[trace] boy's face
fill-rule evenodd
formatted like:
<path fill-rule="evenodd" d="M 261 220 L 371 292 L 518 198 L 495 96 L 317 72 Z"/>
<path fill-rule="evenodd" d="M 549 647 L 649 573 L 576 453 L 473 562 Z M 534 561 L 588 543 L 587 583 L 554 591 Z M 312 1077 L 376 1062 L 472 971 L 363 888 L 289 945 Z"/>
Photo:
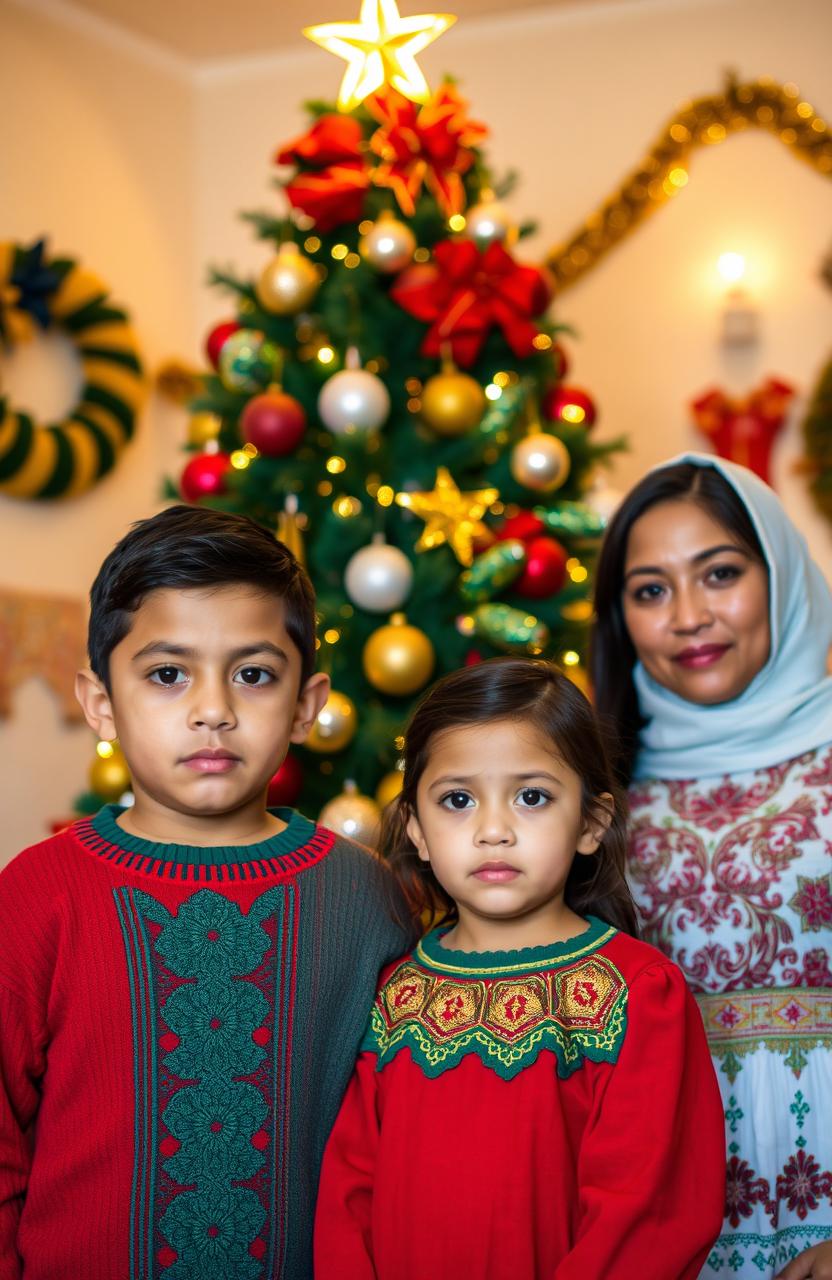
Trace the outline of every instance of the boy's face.
<path fill-rule="evenodd" d="M 283 600 L 245 585 L 232 585 L 211 589 L 161 589 L 149 594 L 133 616 L 131 631 L 110 653 L 110 694 L 90 675 L 80 677 L 78 693 L 91 724 L 101 737 L 118 737 L 130 769 L 136 801 L 135 821 L 174 833 L 185 825 L 195 835 L 239 819 L 243 833 L 264 809 L 267 784 L 283 760 L 290 742 L 303 742 L 328 693 L 328 678 L 316 674 L 300 689 L 301 657 L 286 629 Z"/>

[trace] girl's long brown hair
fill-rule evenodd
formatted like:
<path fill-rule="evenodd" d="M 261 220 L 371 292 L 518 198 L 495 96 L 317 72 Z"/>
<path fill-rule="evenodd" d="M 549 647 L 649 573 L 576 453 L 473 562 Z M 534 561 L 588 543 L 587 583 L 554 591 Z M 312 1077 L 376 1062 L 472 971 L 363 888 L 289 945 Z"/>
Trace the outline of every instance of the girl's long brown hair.
<path fill-rule="evenodd" d="M 491 723 L 508 720 L 521 721 L 532 726 L 551 742 L 553 751 L 581 780 L 583 818 L 608 815 L 608 807 L 597 797 L 610 792 L 614 800 L 610 824 L 594 856 L 575 856 L 566 884 L 565 903 L 580 916 L 591 914 L 635 937 L 638 933 L 636 911 L 624 874 L 626 847 L 626 801 L 614 778 L 606 746 L 588 700 L 550 661 L 509 657 L 492 659 L 447 675 L 422 697 L 412 716 L 405 735 L 403 787 L 397 799 L 385 809 L 380 846 L 417 917 L 449 922 L 456 918 L 456 905 L 434 876 L 429 864 L 421 862 L 407 831 L 408 818 L 417 811 L 417 789 L 436 736 L 453 728 L 481 725 L 485 735 Z"/>

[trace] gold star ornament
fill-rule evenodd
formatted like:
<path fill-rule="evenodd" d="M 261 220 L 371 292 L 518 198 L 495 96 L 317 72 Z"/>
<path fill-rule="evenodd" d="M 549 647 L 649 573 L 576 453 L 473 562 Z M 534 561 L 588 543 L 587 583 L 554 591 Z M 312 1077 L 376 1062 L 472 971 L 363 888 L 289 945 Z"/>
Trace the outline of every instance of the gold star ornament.
<path fill-rule="evenodd" d="M 396 502 L 425 521 L 425 528 L 415 548 L 419 552 L 432 549 L 446 543 L 450 546 L 460 563 L 468 567 L 473 563 L 475 539 L 488 535 L 488 528 L 481 520 L 486 511 L 499 497 L 499 489 L 491 488 L 465 493 L 461 492 L 447 468 L 441 467 L 437 471 L 434 490 L 423 492 L 401 492 L 396 495 Z"/>
<path fill-rule="evenodd" d="M 338 106 L 340 111 L 349 112 L 387 83 L 411 101 L 424 102 L 431 95 L 428 84 L 416 61 L 416 56 L 448 29 L 457 20 L 452 14 L 424 14 L 408 17 L 401 17 L 396 0 L 362 0 L 360 21 L 329 23 L 305 28 L 302 34 L 325 49 L 348 62 L 339 93 Z"/>

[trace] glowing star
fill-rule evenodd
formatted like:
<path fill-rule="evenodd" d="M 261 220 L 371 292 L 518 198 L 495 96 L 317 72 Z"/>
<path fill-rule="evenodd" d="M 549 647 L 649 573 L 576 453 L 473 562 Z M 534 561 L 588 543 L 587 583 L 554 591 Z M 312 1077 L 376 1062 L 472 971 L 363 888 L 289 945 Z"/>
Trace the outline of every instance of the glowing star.
<path fill-rule="evenodd" d="M 362 0 L 361 15 L 359 22 L 328 23 L 305 28 L 303 34 L 326 50 L 346 60 L 348 64 L 339 92 L 338 107 L 343 112 L 351 111 L 366 98 L 388 84 L 409 100 L 425 102 L 431 94 L 428 84 L 414 58 L 452 25 L 456 18 L 449 14 L 423 14 L 404 18 L 399 14 L 397 0 Z"/>
<path fill-rule="evenodd" d="M 488 529 L 481 519 L 487 509 L 499 498 L 499 492 L 495 487 L 466 493 L 460 491 L 449 471 L 441 466 L 437 471 L 434 491 L 404 492 L 396 494 L 396 502 L 411 511 L 425 522 L 425 528 L 415 548 L 417 552 L 430 550 L 447 542 L 460 562 L 469 567 L 473 561 L 475 540 L 487 536 Z"/>

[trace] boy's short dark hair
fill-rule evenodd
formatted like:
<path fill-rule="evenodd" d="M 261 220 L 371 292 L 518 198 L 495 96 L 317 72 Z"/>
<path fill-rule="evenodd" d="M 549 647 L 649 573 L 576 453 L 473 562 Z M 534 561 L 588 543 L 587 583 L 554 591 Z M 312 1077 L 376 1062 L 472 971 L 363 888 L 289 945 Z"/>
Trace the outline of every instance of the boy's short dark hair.
<path fill-rule="evenodd" d="M 109 691 L 109 654 L 131 630 L 131 616 L 150 592 L 160 589 L 210 588 L 244 583 L 284 600 L 286 629 L 301 656 L 301 687 L 315 668 L 315 593 L 307 574 L 290 550 L 258 523 L 246 516 L 177 504 L 150 518 L 136 522 L 105 559 L 91 588 L 88 645 L 89 665 Z"/>

